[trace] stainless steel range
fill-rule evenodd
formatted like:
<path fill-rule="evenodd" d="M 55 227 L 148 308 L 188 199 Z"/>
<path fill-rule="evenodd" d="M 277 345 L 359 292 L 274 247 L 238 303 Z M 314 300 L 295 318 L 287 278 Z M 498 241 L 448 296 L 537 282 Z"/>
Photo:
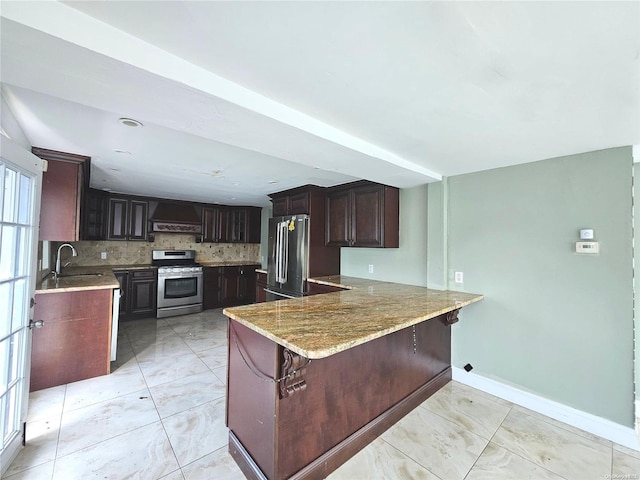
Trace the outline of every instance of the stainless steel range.
<path fill-rule="evenodd" d="M 152 255 L 152 264 L 158 267 L 158 285 L 157 318 L 161 318 L 198 312 L 202 311 L 203 290 L 202 286 L 203 280 L 203 268 L 195 263 L 195 250 L 153 250 Z"/>

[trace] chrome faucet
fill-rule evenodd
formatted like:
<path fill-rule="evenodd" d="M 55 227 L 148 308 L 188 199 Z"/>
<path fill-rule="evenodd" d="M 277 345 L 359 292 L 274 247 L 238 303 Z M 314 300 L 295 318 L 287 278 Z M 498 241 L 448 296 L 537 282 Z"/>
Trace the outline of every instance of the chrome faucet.
<path fill-rule="evenodd" d="M 60 257 L 61 251 L 64 247 L 68 247 L 71 249 L 73 258 L 77 256 L 77 252 L 74 246 L 69 243 L 64 243 L 58 247 L 57 253 L 56 264 L 54 274 L 54 278 L 58 278 L 61 274 L 62 267 L 61 266 L 61 261 Z M 66 266 L 71 262 L 67 262 L 64 266 Z"/>

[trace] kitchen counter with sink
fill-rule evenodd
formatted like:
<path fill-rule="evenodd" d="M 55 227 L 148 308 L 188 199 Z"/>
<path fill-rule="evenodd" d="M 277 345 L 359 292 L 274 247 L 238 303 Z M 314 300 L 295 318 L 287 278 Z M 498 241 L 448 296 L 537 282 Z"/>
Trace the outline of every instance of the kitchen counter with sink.
<path fill-rule="evenodd" d="M 100 266 L 70 267 L 63 268 L 62 273 L 57 279 L 53 274 L 48 274 L 43 280 L 36 285 L 35 294 L 48 293 L 65 292 L 86 290 L 109 289 L 116 289 L 121 287 L 113 273 L 118 268 L 111 266 L 106 267 Z M 144 268 L 150 268 L 149 266 Z"/>

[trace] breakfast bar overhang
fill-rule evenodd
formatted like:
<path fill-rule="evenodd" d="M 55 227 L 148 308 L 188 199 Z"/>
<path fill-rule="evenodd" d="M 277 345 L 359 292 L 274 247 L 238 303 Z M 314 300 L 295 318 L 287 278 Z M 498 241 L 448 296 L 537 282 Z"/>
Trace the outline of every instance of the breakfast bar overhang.
<path fill-rule="evenodd" d="M 309 280 L 347 289 L 333 293 L 224 309 L 228 318 L 228 359 L 226 424 L 229 429 L 229 451 L 248 479 L 321 479 L 328 475 L 443 386 L 451 379 L 451 324 L 457 322 L 460 308 L 483 299 L 481 295 L 339 276 Z"/>

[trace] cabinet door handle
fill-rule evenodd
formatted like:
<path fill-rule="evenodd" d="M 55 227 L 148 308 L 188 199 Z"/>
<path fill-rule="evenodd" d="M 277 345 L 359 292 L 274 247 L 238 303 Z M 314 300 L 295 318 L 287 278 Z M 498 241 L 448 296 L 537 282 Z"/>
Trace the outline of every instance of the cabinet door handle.
<path fill-rule="evenodd" d="M 38 320 L 34 322 L 33 320 L 30 320 L 28 327 L 29 329 L 38 328 L 42 328 L 44 325 L 44 321 L 42 320 Z"/>

